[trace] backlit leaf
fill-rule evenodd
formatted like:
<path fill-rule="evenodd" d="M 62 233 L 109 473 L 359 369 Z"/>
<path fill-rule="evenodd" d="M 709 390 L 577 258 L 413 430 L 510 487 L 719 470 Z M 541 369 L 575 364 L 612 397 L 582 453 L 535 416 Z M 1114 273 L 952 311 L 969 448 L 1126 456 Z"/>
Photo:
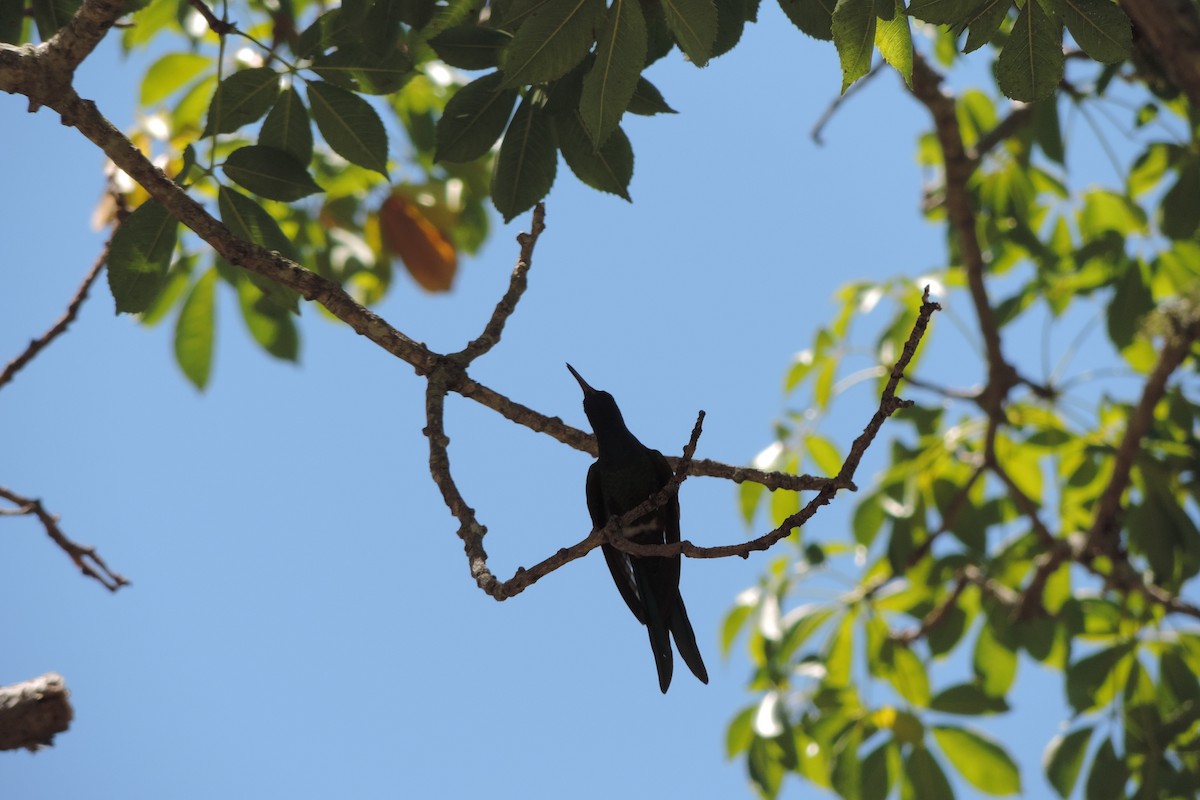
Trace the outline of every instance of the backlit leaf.
<path fill-rule="evenodd" d="M 245 125 L 260 119 L 273 105 L 279 92 L 279 75 L 272 69 L 265 66 L 237 71 L 219 83 L 210 103 L 204 136 L 233 132 Z"/>
<path fill-rule="evenodd" d="M 436 161 L 467 162 L 485 155 L 505 131 L 518 96 L 517 89 L 502 89 L 503 77 L 501 73 L 495 72 L 482 77 L 459 89 L 448 102 L 437 124 L 437 140 Z"/>
<path fill-rule="evenodd" d="M 213 58 L 195 53 L 169 53 L 159 59 L 147 69 L 142 81 L 140 92 L 140 103 L 144 106 L 149 106 L 159 102 L 180 89 L 206 69 L 214 66 Z"/>
<path fill-rule="evenodd" d="M 1007 751 L 996 742 L 979 732 L 965 728 L 945 726 L 934 726 L 931 730 L 942 751 L 966 781 L 985 793 L 993 795 L 1005 795 L 1021 793 L 1019 768 Z"/>
<path fill-rule="evenodd" d="M 503 63 L 504 85 L 509 87 L 546 82 L 562 76 L 581 61 L 590 49 L 605 9 L 604 0 L 539 0 L 518 28 L 504 55 Z"/>
<path fill-rule="evenodd" d="M 175 329 L 174 348 L 177 362 L 187 378 L 199 389 L 204 389 L 211 374 L 215 324 L 215 288 L 218 274 L 215 268 L 210 268 L 192 287 L 181 308 Z"/>
<path fill-rule="evenodd" d="M 1108 0 L 1052 0 L 1052 6 L 1080 47 L 1092 58 L 1103 63 L 1117 63 L 1129 58 L 1132 45 L 1132 27 L 1129 19 L 1118 5 Z"/>
<path fill-rule="evenodd" d="M 998 84 L 1005 95 L 1015 100 L 1030 102 L 1043 99 L 1053 94 L 1063 76 L 1063 57 L 1060 25 L 1043 11 L 1041 2 L 1026 2 L 1019 13 L 1011 33 L 996 62 L 996 76 Z"/>
<path fill-rule="evenodd" d="M 231 153 L 224 162 L 223 170 L 229 178 L 243 187 L 265 198 L 287 202 L 294 201 L 323 190 L 315 182 L 301 163 L 284 151 L 259 145 L 240 147 Z"/>
<path fill-rule="evenodd" d="M 178 221 L 154 200 L 147 200 L 121 223 L 114 232 L 107 259 L 108 282 L 116 303 L 117 312 L 136 313 L 151 307 L 163 284 L 176 244 Z"/>
<path fill-rule="evenodd" d="M 387 161 L 388 139 L 382 121 L 370 104 L 354 93 L 325 82 L 315 81 L 308 84 L 308 95 L 314 119 L 323 136 L 332 149 L 348 161 L 387 176 Z"/>
<path fill-rule="evenodd" d="M 610 134 L 599 149 L 595 148 L 577 113 L 555 115 L 554 123 L 558 144 L 565 160 L 572 171 L 581 181 L 594 188 L 617 195 L 629 201 L 628 186 L 632 176 L 634 160 L 631 145 L 626 135 L 619 127 Z"/>
<path fill-rule="evenodd" d="M 1086 726 L 1065 734 L 1056 735 L 1047 746 L 1043 760 L 1047 780 L 1064 800 L 1069 797 L 1075 785 L 1083 765 L 1093 728 Z"/>
<path fill-rule="evenodd" d="M 714 0 L 662 0 L 661 5 L 665 14 L 667 25 L 674 36 L 680 48 L 696 66 L 704 66 L 711 56 L 718 29 L 718 20 Z"/>
<path fill-rule="evenodd" d="M 530 98 L 526 98 L 518 108 L 506 131 L 494 169 L 491 186 L 493 202 L 506 221 L 531 208 L 549 192 L 554 180 L 557 164 L 557 153 L 551 121 L 545 111 L 536 107 Z"/>
<path fill-rule="evenodd" d="M 596 44 L 596 57 L 592 67 L 584 78 L 579 109 L 581 118 L 594 146 L 600 148 L 616 128 L 634 93 L 646 58 L 647 42 L 646 28 L 639 0 L 614 0 Z"/>
<path fill-rule="evenodd" d="M 258 140 L 258 144 L 282 150 L 290 155 L 303 165 L 307 165 L 311 161 L 313 152 L 313 139 L 309 117 L 299 93 L 290 87 L 282 93 L 265 119 Z"/>

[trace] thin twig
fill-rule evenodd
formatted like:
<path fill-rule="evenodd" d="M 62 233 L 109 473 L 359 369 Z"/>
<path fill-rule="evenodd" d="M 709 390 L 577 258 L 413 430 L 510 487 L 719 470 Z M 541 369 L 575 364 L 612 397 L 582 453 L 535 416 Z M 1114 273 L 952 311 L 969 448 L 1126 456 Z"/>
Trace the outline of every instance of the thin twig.
<path fill-rule="evenodd" d="M 822 147 L 824 143 L 822 136 L 823 130 L 843 104 L 855 94 L 867 85 L 881 70 L 886 63 L 881 60 L 873 65 L 868 73 L 849 87 L 841 94 L 832 100 L 815 124 L 810 132 L 810 136 L 814 143 Z"/>
<path fill-rule="evenodd" d="M 941 308 L 939 304 L 928 299 L 928 288 L 926 288 L 918 317 L 886 384 L 877 410 L 863 431 L 855 440 L 837 476 L 801 509 L 787 518 L 775 529 L 750 541 L 726 546 L 699 547 L 686 540 L 677 543 L 658 545 L 639 545 L 628 547 L 627 552 L 638 555 L 655 555 L 666 556 L 680 554 L 694 558 L 720 558 L 734 556 L 747 558 L 751 552 L 766 550 L 807 522 L 823 506 L 829 503 L 837 492 L 852 484 L 854 475 L 862 458 L 885 421 L 896 411 L 911 406 L 911 402 L 897 398 L 895 393 L 904 371 L 914 356 L 933 312 Z"/>
<path fill-rule="evenodd" d="M 1192 321 L 1168 335 L 1154 369 L 1147 380 L 1138 403 L 1133 409 L 1125 432 L 1117 451 L 1110 480 L 1099 500 L 1093 523 L 1088 533 L 1088 549 L 1095 552 L 1114 553 L 1117 549 L 1117 534 L 1120 528 L 1119 515 L 1121 498 L 1130 481 L 1133 464 L 1140 450 L 1141 442 L 1153 422 L 1155 408 L 1165 394 L 1167 381 L 1188 355 L 1193 342 L 1200 338 L 1200 321 Z"/>
<path fill-rule="evenodd" d="M 15 513 L 35 516 L 41 523 L 47 534 L 72 560 L 85 576 L 95 579 L 112 592 L 130 583 L 126 578 L 110 569 L 93 547 L 86 547 L 75 543 L 64 534 L 59 526 L 58 517 L 46 511 L 40 500 L 24 497 L 4 487 L 0 487 L 0 497 L 14 504 L 17 508 Z"/>
<path fill-rule="evenodd" d="M 545 205 L 539 202 L 534 208 L 529 232 L 519 234 L 517 238 L 520 245 L 520 255 L 511 276 L 508 290 L 498 303 L 480 336 L 473 340 L 462 350 L 449 356 L 466 366 L 480 356 L 487 352 L 499 342 L 506 322 L 513 313 L 527 286 L 527 275 L 532 263 L 533 252 L 539 237 L 545 228 Z"/>
<path fill-rule="evenodd" d="M 41 336 L 31 341 L 25 350 L 6 365 L 0 375 L 0 389 L 10 382 L 18 371 L 28 364 L 43 349 L 66 330 L 75 319 L 93 283 L 101 271 L 107 259 L 111 236 L 69 304 L 63 315 Z"/>

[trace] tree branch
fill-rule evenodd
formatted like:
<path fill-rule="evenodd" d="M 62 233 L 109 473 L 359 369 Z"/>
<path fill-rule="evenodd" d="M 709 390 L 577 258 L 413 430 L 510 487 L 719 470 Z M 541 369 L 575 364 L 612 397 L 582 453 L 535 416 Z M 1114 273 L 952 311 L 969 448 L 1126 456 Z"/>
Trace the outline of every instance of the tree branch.
<path fill-rule="evenodd" d="M 1193 108 L 1200 108 L 1200 12 L 1193 0 L 1117 0 L 1120 6 L 1133 22 L 1136 32 L 1145 38 L 1155 59 L 1161 64 L 1174 84 L 1187 95 Z"/>
<path fill-rule="evenodd" d="M 86 547 L 75 543 L 64 534 L 58 524 L 58 517 L 46 511 L 39 499 L 33 499 L 22 496 L 4 487 L 0 487 L 0 497 L 14 504 L 17 508 L 5 510 L 4 516 L 33 515 L 40 521 L 47 534 L 72 560 L 85 576 L 95 579 L 112 592 L 130 583 L 127 579 L 111 570 L 93 547 Z"/>
<path fill-rule="evenodd" d="M 1093 523 L 1088 533 L 1087 550 L 1110 554 L 1118 551 L 1117 535 L 1120 529 L 1119 516 L 1122 495 L 1130 483 L 1133 464 L 1140 450 L 1141 442 L 1153 422 L 1155 408 L 1164 396 L 1169 377 L 1182 363 L 1189 353 L 1193 342 L 1200 338 L 1200 321 L 1193 320 L 1184 324 L 1173 323 L 1177 329 L 1168 334 L 1156 366 L 1147 380 L 1138 403 L 1132 411 L 1124 435 L 1116 453 L 1112 475 L 1098 503 Z"/>
<path fill-rule="evenodd" d="M 955 234 L 987 354 L 988 368 L 988 381 L 979 401 L 989 415 L 998 415 L 1008 392 L 1017 380 L 1016 373 L 1003 355 L 998 323 L 987 293 L 984 281 L 985 261 L 976 231 L 976 212 L 967 186 L 977 164 L 963 144 L 954 98 L 942 91 L 942 77 L 918 53 L 914 53 L 912 93 L 931 113 L 945 166 L 945 204 L 949 222 Z"/>
<path fill-rule="evenodd" d="M 123 4 L 122 0 L 85 0 L 71 19 L 44 45 L 47 55 L 56 65 L 56 69 L 63 71 L 69 84 L 74 71 L 91 53 L 121 15 Z"/>
<path fill-rule="evenodd" d="M 62 316 L 41 336 L 31 341 L 26 349 L 6 365 L 0 373 L 0 389 L 10 382 L 18 371 L 24 367 L 58 336 L 65 332 L 76 317 L 92 285 L 107 261 L 109 242 L 106 242 L 100 254 L 88 273 Z"/>
<path fill-rule="evenodd" d="M 0 687 L 0 750 L 25 749 L 35 751 L 52 745 L 54 736 L 67 730 L 73 717 L 73 711 L 69 701 L 69 693 L 61 676 L 55 673 L 48 673 L 36 678 L 13 685 Z"/>

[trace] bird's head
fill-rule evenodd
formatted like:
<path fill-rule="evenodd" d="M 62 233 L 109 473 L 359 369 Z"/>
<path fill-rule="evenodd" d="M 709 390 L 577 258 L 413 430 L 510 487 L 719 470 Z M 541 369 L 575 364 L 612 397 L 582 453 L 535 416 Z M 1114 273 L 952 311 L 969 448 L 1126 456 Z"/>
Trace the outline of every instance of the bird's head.
<path fill-rule="evenodd" d="M 579 383 L 584 393 L 583 405 L 585 413 L 597 434 L 602 430 L 619 429 L 625 429 L 625 424 L 620 411 L 612 395 L 605 391 L 595 389 L 589 385 L 575 369 L 568 363 L 567 368 Z"/>

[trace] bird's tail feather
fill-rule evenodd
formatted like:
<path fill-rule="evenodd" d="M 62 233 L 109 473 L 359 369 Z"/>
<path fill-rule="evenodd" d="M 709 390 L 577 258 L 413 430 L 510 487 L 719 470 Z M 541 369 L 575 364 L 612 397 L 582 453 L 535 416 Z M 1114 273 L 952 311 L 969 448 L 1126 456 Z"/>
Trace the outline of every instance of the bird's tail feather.
<path fill-rule="evenodd" d="M 675 641 L 675 645 L 684 661 L 695 676 L 704 684 L 708 684 L 708 675 L 699 650 L 694 633 L 681 596 L 674 605 L 670 621 L 670 629 Z"/>
<path fill-rule="evenodd" d="M 635 560 L 632 565 L 633 576 L 645 613 L 645 622 L 656 664 L 661 692 L 665 694 L 669 687 L 673 673 L 673 653 L 670 639 L 669 620 L 664 618 L 663 611 L 653 587 L 653 582 L 648 574 L 646 564 Z"/>

